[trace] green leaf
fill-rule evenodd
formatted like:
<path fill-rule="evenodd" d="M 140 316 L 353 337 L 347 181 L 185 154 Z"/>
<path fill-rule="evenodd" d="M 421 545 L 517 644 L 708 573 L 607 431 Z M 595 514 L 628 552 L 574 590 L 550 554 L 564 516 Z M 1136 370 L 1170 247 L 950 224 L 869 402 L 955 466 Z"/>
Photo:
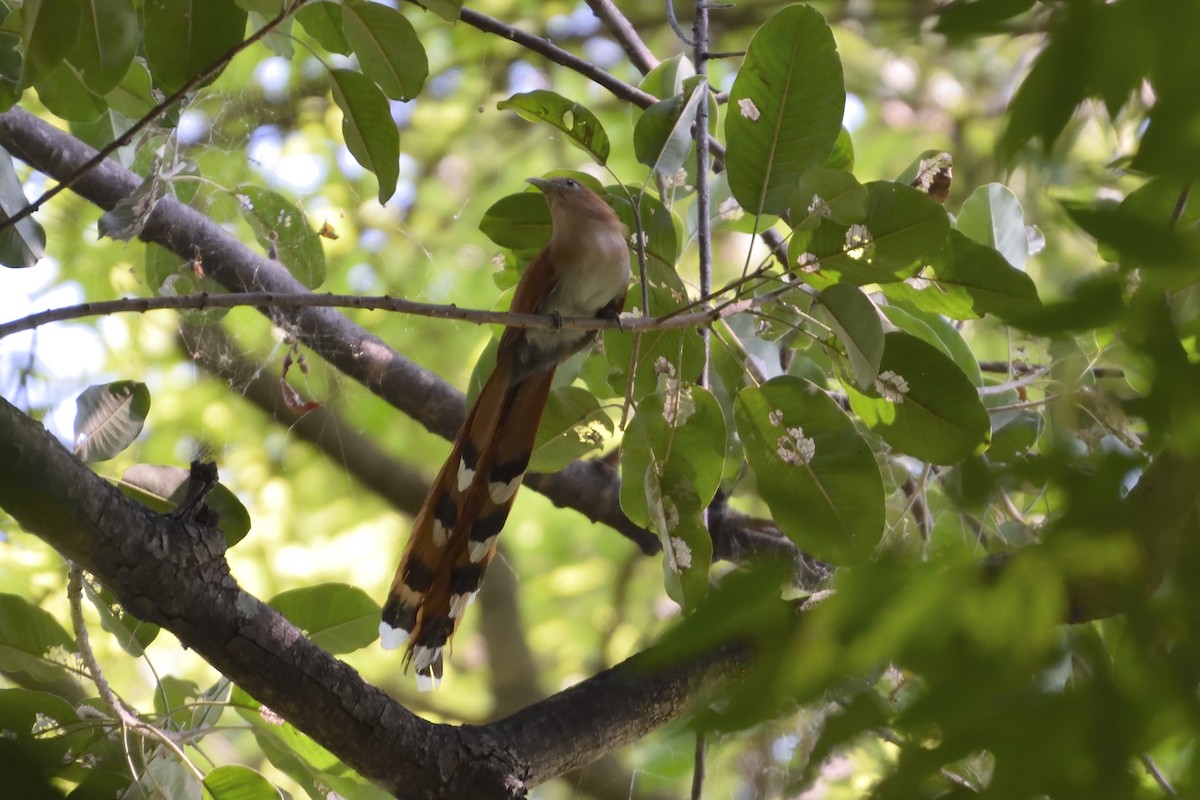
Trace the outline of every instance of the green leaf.
<path fill-rule="evenodd" d="M 620 496 L 622 508 L 632 520 L 655 531 L 663 544 L 665 585 L 670 596 L 689 610 L 707 591 L 712 546 L 701 514 L 717 491 L 724 466 L 726 431 L 723 413 L 715 395 L 702 387 L 682 383 L 663 376 L 664 388 L 639 402 L 635 416 L 625 432 L 621 452 L 622 479 Z"/>
<path fill-rule="evenodd" d="M 663 365 L 669 365 L 675 369 L 677 375 L 695 374 L 704 360 L 704 345 L 695 329 L 648 331 L 637 337 L 611 329 L 603 333 L 604 350 L 610 365 L 614 366 L 613 386 L 623 393 L 629 370 L 635 372 L 634 396 L 644 396 L 654 391 L 659 379 L 658 374 Z M 651 271 L 649 292 L 651 316 L 660 316 L 678 308 L 684 301 L 680 281 L 673 271 L 659 268 Z M 640 283 L 630 287 L 625 308 L 629 312 L 642 306 Z"/>
<path fill-rule="evenodd" d="M 190 472 L 180 467 L 165 465 L 135 464 L 126 471 L 118 485 L 121 491 L 138 502 L 160 513 L 168 513 L 174 510 L 186 496 Z M 251 528 L 251 520 L 249 514 L 233 492 L 219 482 L 205 501 L 208 507 L 219 516 L 218 526 L 225 535 L 227 547 L 232 547 L 244 538 Z"/>
<path fill-rule="evenodd" d="M 0 670 L 24 673 L 39 681 L 53 681 L 70 676 L 68 670 L 59 662 L 75 651 L 74 640 L 52 615 L 17 595 L 0 593 Z"/>
<path fill-rule="evenodd" d="M 343 30 L 343 7 L 341 3 L 322 0 L 306 4 L 296 13 L 295 18 L 310 36 L 329 52 L 348 56 L 353 50 Z"/>
<path fill-rule="evenodd" d="M 853 143 L 850 132 L 843 126 L 839 133 L 833 150 L 821 165 L 825 168 L 841 171 L 852 172 L 855 164 L 855 155 Z"/>
<path fill-rule="evenodd" d="M 374 82 L 359 73 L 343 69 L 331 70 L 334 100 L 343 112 L 342 131 L 347 147 L 361 165 L 376 175 L 379 185 L 379 203 L 384 203 L 394 194 L 399 174 L 399 134 L 391 115 L 386 97 Z"/>
<path fill-rule="evenodd" d="M 148 68 L 139 61 L 134 63 L 116 87 L 104 96 L 109 106 L 132 120 L 139 119 L 146 115 L 155 107 L 156 103 L 153 93 L 152 81 Z"/>
<path fill-rule="evenodd" d="M 69 754 L 74 748 L 82 749 L 87 746 L 88 733 L 80 724 L 79 715 L 69 702 L 51 693 L 20 688 L 0 688 L 0 731 L 4 731 L 6 743 L 19 742 L 23 758 L 19 768 L 21 774 L 42 773 L 53 776 L 72 760 Z M 11 798 L 24 800 L 27 796 L 23 791 L 29 784 L 22 784 L 19 774 L 4 768 L 10 766 L 0 761 L 0 773 L 5 775 L 4 792 Z M 34 794 L 37 798 L 54 796 Z M 14 788 L 13 778 L 20 789 Z"/>
<path fill-rule="evenodd" d="M 846 385 L 852 408 L 864 423 L 895 448 L 918 459 L 937 464 L 952 464 L 980 451 L 987 445 L 990 435 L 990 420 L 973 384 L 957 365 L 935 347 L 907 333 L 893 332 L 885 335 L 885 351 L 880 366 L 881 371 L 872 390 L 866 395 Z"/>
<path fill-rule="evenodd" d="M 338 583 L 328 583 L 289 590 L 275 596 L 268 603 L 306 633 L 314 643 L 334 655 L 351 652 L 368 646 L 378 638 L 380 606 L 360 588 Z"/>
<path fill-rule="evenodd" d="M 845 103 L 842 69 L 832 32 L 819 13 L 808 5 L 794 5 L 783 8 L 755 33 L 730 93 L 725 131 L 728 143 L 726 161 L 731 191 L 739 203 L 749 214 L 782 213 L 790 200 L 797 181 L 805 169 L 822 164 L 831 153 L 840 132 Z"/>
<path fill-rule="evenodd" d="M 654 461 L 665 465 L 660 475 L 680 475 L 692 486 L 700 502 L 705 505 L 712 499 L 718 487 L 723 466 L 726 439 L 724 416 L 713 394 L 702 387 L 676 383 L 672 379 L 663 391 L 649 395 L 638 403 L 637 412 L 624 433 L 621 451 L 621 470 L 633 479 L 621 482 L 621 507 L 633 521 L 643 526 L 650 524 L 642 478 Z"/>
<path fill-rule="evenodd" d="M 144 271 L 147 285 L 156 295 L 167 296 L 189 295 L 198 292 L 225 293 L 224 287 L 212 278 L 201 274 L 194 262 L 186 261 L 173 252 L 155 243 L 145 243 Z M 228 309 L 185 310 L 179 312 L 185 319 L 198 322 L 216 322 L 228 313 Z"/>
<path fill-rule="evenodd" d="M 687 80 L 681 93 L 653 105 L 644 111 L 635 124 L 633 141 L 635 156 L 639 162 L 652 168 L 656 174 L 664 178 L 672 176 L 681 169 L 691 150 L 693 142 L 691 132 L 699 103 L 707 97 L 706 84 L 697 78 Z"/>
<path fill-rule="evenodd" d="M 266 753 L 273 763 L 289 774 L 294 775 L 295 761 L 319 771 L 341 771 L 344 767 L 338 758 L 288 723 L 283 721 L 271 710 L 252 698 L 243 690 L 235 685 L 231 694 L 230 703 L 252 726 L 261 745 L 266 739 L 276 745 L 271 752 Z M 293 763 L 278 761 L 276 757 L 280 750 L 279 745 Z"/>
<path fill-rule="evenodd" d="M 907 185 L 890 182 L 878 181 L 867 184 L 868 198 L 867 214 L 863 223 L 847 226 L 830 219 L 823 220 L 806 244 L 801 238 L 795 237 L 789 249 L 789 260 L 801 267 L 800 275 L 806 282 L 821 288 L 840 281 L 861 285 L 899 280 L 916 272 L 923 261 L 942 248 L 949 230 L 949 220 L 944 208 L 927 195 Z"/>
<path fill-rule="evenodd" d="M 248 184 L 237 187 L 236 194 L 244 217 L 251 227 L 260 246 L 284 266 L 299 281 L 310 289 L 320 286 L 325 280 L 325 258 L 320 239 L 310 226 L 302 211 L 278 192 Z"/>
<path fill-rule="evenodd" d="M 571 462 L 601 448 L 613 437 L 614 424 L 593 393 L 579 386 L 562 386 L 552 390 L 538 430 L 528 469 L 533 471 L 552 472 L 561 469 Z"/>
<path fill-rule="evenodd" d="M 57 67 L 75 44 L 79 34 L 82 20 L 80 3 L 76 0 L 27 0 L 22 7 L 22 41 L 24 45 L 24 59 L 19 87 L 23 88 L 31 85 Z"/>
<path fill-rule="evenodd" d="M 848 172 L 820 167 L 814 167 L 805 171 L 799 178 L 789 204 L 792 227 L 796 230 L 815 230 L 823 219 L 830 219 L 839 224 L 847 226 L 864 220 L 867 215 L 868 190 Z"/>
<path fill-rule="evenodd" d="M 107 108 L 106 102 L 86 86 L 77 70 L 68 61 L 61 61 L 58 66 L 41 76 L 34 85 L 39 97 L 48 109 L 58 116 L 72 122 L 95 122 Z"/>
<path fill-rule="evenodd" d="M 214 727 L 224 711 L 224 704 L 228 699 L 232 684 L 227 678 L 221 677 L 208 689 L 202 692 L 193 681 L 166 675 L 161 678 L 154 694 L 154 707 L 157 714 L 169 721 L 172 730 L 202 731 Z"/>
<path fill-rule="evenodd" d="M 218 60 L 228 50 L 242 41 L 246 29 L 247 12 L 232 0 L 145 0 L 143 15 L 145 26 L 144 40 L 146 56 L 157 86 L 164 91 L 173 92 Z"/>
<path fill-rule="evenodd" d="M 707 593 L 709 586 L 708 574 L 712 558 L 712 539 L 704 523 L 703 512 L 706 505 L 697 494 L 695 486 L 676 470 L 667 467 L 665 476 L 658 473 L 662 462 L 653 462 L 646 468 L 644 484 L 645 498 L 649 519 L 649 526 L 658 535 L 663 546 L 664 585 L 669 596 L 687 611 L 694 609 Z"/>
<path fill-rule="evenodd" d="M 282 796 L 279 790 L 262 775 L 256 771 L 244 766 L 233 764 L 218 767 L 210 771 L 205 777 L 203 783 L 204 787 L 211 795 L 213 800 L 279 800 Z"/>
<path fill-rule="evenodd" d="M 978 36 L 984 34 L 1006 32 L 1005 24 L 1008 20 L 1029 10 L 1034 4 L 1034 0 L 955 0 L 937 9 L 938 20 L 934 30 L 951 37 Z"/>
<path fill-rule="evenodd" d="M 358 60 L 363 73 L 376 82 L 388 97 L 398 100 L 409 100 L 418 94 L 428 75 L 428 63 L 424 49 L 412 25 L 399 11 L 377 3 L 344 4 L 342 23 L 346 38 Z"/>
<path fill-rule="evenodd" d="M 889 321 L 901 330 L 914 336 L 939 349 L 957 365 L 976 387 L 983 386 L 982 374 L 975 356 L 956 326 L 939 314 L 915 309 L 906 309 L 891 303 L 881 309 Z"/>
<path fill-rule="evenodd" d="M 458 21 L 462 4 L 462 0 L 414 0 L 415 3 L 425 9 L 439 16 L 447 22 L 454 23 Z"/>
<path fill-rule="evenodd" d="M 839 340 L 845 349 L 857 384 L 862 388 L 871 386 L 878 374 L 884 347 L 884 333 L 878 310 L 860 289 L 849 284 L 834 284 L 821 291 L 818 297 L 818 301 Z"/>
<path fill-rule="evenodd" d="M 119 85 L 131 66 L 138 46 L 138 22 L 133 0 L 83 0 L 82 24 L 78 40 L 66 58 L 77 69 L 84 84 L 97 95 L 105 95 Z"/>
<path fill-rule="evenodd" d="M 144 656 L 144 648 L 156 638 L 160 630 L 159 626 L 139 619 L 128 613 L 109 589 L 84 580 L 83 585 L 85 595 L 99 613 L 102 628 L 114 636 L 123 650 L 130 655 L 136 657 Z"/>
<path fill-rule="evenodd" d="M 589 154 L 598 164 L 605 165 L 610 151 L 609 139 L 599 119 L 586 107 L 549 90 L 536 90 L 531 92 L 515 95 L 496 104 L 499 110 L 511 109 L 527 120 L 544 122 L 567 134 L 568 140 Z"/>
<path fill-rule="evenodd" d="M 945 248 L 933 258 L 931 268 L 921 273 L 920 277 L 901 283 L 889 283 L 882 286 L 885 295 L 894 300 L 908 302 L 921 309 L 957 319 L 969 319 L 991 314 L 1005 320 L 1019 318 L 1036 310 L 1040 303 L 1035 284 L 1025 273 L 1014 267 L 996 250 L 977 243 L 956 230 L 951 230 Z"/>
<path fill-rule="evenodd" d="M 535 251 L 550 241 L 551 221 L 549 209 L 543 195 L 537 191 L 526 191 L 500 198 L 485 211 L 479 226 L 481 231 L 498 246 L 518 251 Z"/>
<path fill-rule="evenodd" d="M 1029 240 L 1022 207 L 1014 194 L 1004 184 L 992 183 L 975 189 L 962 206 L 956 222 L 956 228 L 972 240 L 998 250 L 1014 268 L 1024 269 L 1029 253 Z"/>
<path fill-rule="evenodd" d="M 689 59 L 681 53 L 659 63 L 645 75 L 639 83 L 639 88 L 662 100 L 671 98 L 684 92 L 684 82 L 695 75 L 695 67 Z"/>
<path fill-rule="evenodd" d="M 681 250 L 679 223 L 673 212 L 666 208 L 658 198 L 647 194 L 639 194 L 631 188 L 629 193 L 635 198 L 640 214 L 640 229 L 649 267 L 661 268 L 660 274 L 674 286 L 681 290 L 682 286 L 674 272 Z M 632 237 L 639 228 L 635 221 L 634 208 L 620 187 L 609 187 L 607 198 Z M 637 270 L 636 254 L 631 255 L 635 275 Z"/>
<path fill-rule="evenodd" d="M 105 461 L 112 458 L 129 446 L 140 434 L 150 408 L 150 394 L 145 384 L 132 381 L 120 381 L 107 384 L 91 386 L 79 395 L 76 401 L 77 410 L 74 425 L 75 455 L 87 462 Z"/>
<path fill-rule="evenodd" d="M 150 175 L 130 194 L 100 216 L 97 225 L 99 235 L 119 241 L 128 241 L 138 236 L 157 204 L 167 193 L 167 182 L 157 164 Z"/>
<path fill-rule="evenodd" d="M 813 556 L 839 564 L 859 563 L 871 557 L 884 531 L 885 511 L 882 481 L 871 449 L 836 402 L 812 383 L 792 376 L 780 376 L 759 387 L 749 387 L 740 391 L 735 406 L 738 432 L 755 475 L 759 493 L 771 509 L 773 519 L 801 549 Z"/>
<path fill-rule="evenodd" d="M 191 770 L 180 761 L 173 758 L 159 758 L 150 761 L 136 785 L 138 789 L 128 791 L 126 797 L 152 797 L 156 800 L 202 800 L 202 789 L 200 781 Z"/>
<path fill-rule="evenodd" d="M 41 225 L 30 216 L 0 231 L 0 263 L 6 267 L 21 268 L 34 266 L 45 254 L 46 235 Z M 7 219 L 28 205 L 21 182 L 17 175 L 12 159 L 6 150 L 0 149 L 0 216 Z"/>

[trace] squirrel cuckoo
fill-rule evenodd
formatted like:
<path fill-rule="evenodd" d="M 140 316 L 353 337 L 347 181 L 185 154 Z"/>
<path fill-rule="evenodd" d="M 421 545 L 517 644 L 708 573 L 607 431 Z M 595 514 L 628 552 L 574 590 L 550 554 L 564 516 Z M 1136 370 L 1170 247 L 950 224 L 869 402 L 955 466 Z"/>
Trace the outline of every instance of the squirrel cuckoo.
<path fill-rule="evenodd" d="M 495 367 L 465 419 L 446 460 L 421 505 L 382 612 L 379 637 L 385 650 L 408 645 L 403 664 L 414 666 L 419 689 L 427 690 L 442 678 L 444 648 L 479 588 L 514 498 L 522 482 L 557 364 L 593 341 L 595 333 L 577 329 L 505 328 L 498 346 Z M 511 305 L 511 312 L 563 316 L 613 316 L 622 310 L 631 276 L 626 229 L 612 209 L 595 193 L 572 178 L 528 179 L 544 193 L 551 215 L 552 237 L 533 259 L 519 280 Z"/>

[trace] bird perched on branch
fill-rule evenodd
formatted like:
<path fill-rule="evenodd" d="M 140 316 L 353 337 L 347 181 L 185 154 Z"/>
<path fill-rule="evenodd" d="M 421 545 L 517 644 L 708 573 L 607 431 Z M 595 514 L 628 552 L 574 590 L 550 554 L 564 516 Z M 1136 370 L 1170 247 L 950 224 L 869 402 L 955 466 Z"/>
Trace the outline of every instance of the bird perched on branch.
<path fill-rule="evenodd" d="M 431 689 L 443 675 L 443 650 L 479 589 L 487 567 L 496 552 L 496 542 L 524 476 L 557 365 L 595 339 L 595 332 L 578 329 L 525 329 L 505 328 L 497 350 L 495 367 L 470 410 L 414 521 L 411 534 L 383 608 L 379 634 L 385 650 L 409 645 L 404 660 L 415 668 L 419 689 Z M 560 316 L 615 316 L 623 307 L 631 276 L 626 229 L 612 209 L 597 194 L 571 177 L 528 180 L 545 194 L 552 220 L 552 237 L 533 259 L 519 281 L 511 305 L 511 312 Z"/>

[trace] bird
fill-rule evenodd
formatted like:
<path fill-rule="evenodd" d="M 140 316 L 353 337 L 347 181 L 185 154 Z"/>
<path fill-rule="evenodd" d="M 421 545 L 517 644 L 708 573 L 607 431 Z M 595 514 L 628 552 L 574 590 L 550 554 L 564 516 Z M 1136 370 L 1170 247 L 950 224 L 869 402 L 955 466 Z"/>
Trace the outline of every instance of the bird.
<path fill-rule="evenodd" d="M 443 673 L 443 651 L 479 589 L 527 466 L 556 368 L 564 360 L 593 342 L 598 332 L 557 326 L 546 329 L 506 327 L 500 338 L 494 368 L 474 402 L 418 512 L 381 613 L 380 640 L 384 650 L 407 646 L 403 664 L 414 668 L 418 688 L 424 692 L 438 685 Z M 528 178 L 544 194 L 551 216 L 551 239 L 534 257 L 517 283 L 510 312 L 567 317 L 615 318 L 623 310 L 631 275 L 627 227 L 602 197 L 573 177 Z"/>

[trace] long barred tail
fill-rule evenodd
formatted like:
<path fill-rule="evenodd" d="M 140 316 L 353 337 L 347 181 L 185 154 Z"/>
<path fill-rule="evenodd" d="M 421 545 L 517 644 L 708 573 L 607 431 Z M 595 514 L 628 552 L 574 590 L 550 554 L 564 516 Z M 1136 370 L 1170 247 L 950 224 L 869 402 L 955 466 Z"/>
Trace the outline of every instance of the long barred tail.
<path fill-rule="evenodd" d="M 414 666 L 419 689 L 433 688 L 442 676 L 443 650 L 481 585 L 485 570 L 496 552 L 496 542 L 524 476 L 553 377 L 553 368 L 515 376 L 513 359 L 500 359 L 467 417 L 450 454 L 431 487 L 413 524 L 412 531 L 383 609 L 380 627 L 381 644 L 386 650 L 408 645 L 403 664 Z"/>

